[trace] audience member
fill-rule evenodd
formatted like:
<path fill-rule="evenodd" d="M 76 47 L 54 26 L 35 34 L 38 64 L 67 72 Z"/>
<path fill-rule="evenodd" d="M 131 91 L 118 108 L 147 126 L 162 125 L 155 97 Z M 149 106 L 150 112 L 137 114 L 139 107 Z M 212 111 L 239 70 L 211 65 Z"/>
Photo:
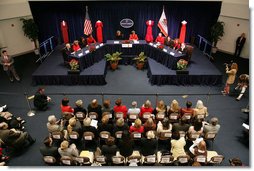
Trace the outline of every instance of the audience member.
<path fill-rule="evenodd" d="M 157 115 L 155 114 L 159 113 L 163 113 L 166 114 L 167 110 L 167 106 L 165 104 L 163 100 L 160 100 L 158 103 L 156 108 L 154 109 L 153 114 Z"/>
<path fill-rule="evenodd" d="M 74 52 L 81 50 L 80 46 L 79 45 L 79 41 L 78 40 L 74 40 L 72 47 L 72 48 Z"/>
<path fill-rule="evenodd" d="M 230 87 L 233 83 L 234 84 L 235 79 L 237 71 L 238 71 L 238 67 L 237 63 L 231 63 L 233 64 L 229 67 L 227 63 L 226 68 L 226 74 L 228 75 L 227 79 L 226 84 L 223 91 L 221 91 L 223 95 L 228 95 L 230 92 Z"/>
<path fill-rule="evenodd" d="M 87 45 L 92 45 L 90 44 L 96 43 L 96 41 L 93 37 L 92 34 L 89 34 L 86 40 L 87 41 Z"/>
<path fill-rule="evenodd" d="M 40 149 L 40 153 L 44 156 L 52 156 L 56 158 L 57 160 L 60 156 L 58 152 L 58 147 L 53 146 L 53 142 L 52 138 L 48 136 L 48 137 L 45 138 L 43 142 L 44 144 L 44 146 L 41 146 Z"/>
<path fill-rule="evenodd" d="M 210 125 L 209 123 L 205 123 L 203 127 L 203 130 L 204 134 L 208 132 L 211 132 L 218 133 L 218 132 L 220 129 L 220 125 L 218 123 L 218 118 L 214 117 L 212 117 L 210 121 Z"/>
<path fill-rule="evenodd" d="M 157 127 L 157 134 L 159 134 L 163 132 L 171 132 L 172 128 L 172 126 L 169 121 L 169 119 L 165 117 L 163 120 L 158 122 Z"/>
<path fill-rule="evenodd" d="M 119 113 L 123 113 L 123 116 L 125 120 L 127 117 L 127 112 L 128 110 L 126 106 L 124 105 L 122 105 L 122 101 L 120 98 L 115 101 L 116 106 L 114 106 L 114 112 L 115 114 L 119 112 Z"/>
<path fill-rule="evenodd" d="M 100 121 L 102 117 L 102 109 L 101 111 L 102 108 L 100 104 L 99 105 L 97 99 L 93 99 L 91 103 L 91 104 L 88 105 L 87 110 L 88 108 L 88 113 L 93 112 L 97 113 L 98 115 L 98 120 Z"/>
<path fill-rule="evenodd" d="M 185 149 L 184 148 L 186 144 L 185 138 L 184 137 L 180 137 L 180 133 L 179 132 L 175 132 L 172 134 L 171 145 L 171 151 L 172 155 L 174 158 L 174 160 L 176 160 L 178 156 L 185 155 L 186 155 Z"/>
<path fill-rule="evenodd" d="M 155 155 L 157 147 L 157 141 L 155 137 L 154 131 L 149 131 L 146 133 L 146 137 L 148 138 L 142 138 L 141 141 L 141 147 L 140 151 L 143 156 L 154 155 Z"/>
<path fill-rule="evenodd" d="M 106 158 L 106 162 L 107 160 L 108 165 L 111 165 L 112 161 L 112 157 L 116 155 L 117 150 L 117 146 L 115 144 L 115 138 L 111 136 L 106 140 L 106 144 L 102 146 L 101 151 L 103 156 L 104 155 Z"/>
<path fill-rule="evenodd" d="M 2 55 L 0 59 L 0 64 L 3 65 L 3 69 L 7 74 L 11 82 L 15 81 L 14 80 L 13 77 L 18 81 L 20 81 L 20 78 L 16 72 L 14 65 L 14 60 L 12 56 L 8 55 L 7 51 L 5 50 L 3 50 L 2 53 Z"/>
<path fill-rule="evenodd" d="M 192 107 L 192 102 L 188 101 L 186 103 L 186 108 L 181 108 L 181 116 L 182 116 L 186 113 L 191 114 L 192 117 L 194 113 L 194 109 L 190 107 Z"/>
<path fill-rule="evenodd" d="M 77 132 L 79 135 L 82 135 L 82 130 L 80 121 L 78 120 L 74 117 L 70 118 L 68 123 L 70 124 L 67 126 L 67 130 L 69 134 L 73 131 Z M 79 138 L 81 138 L 80 136 Z"/>
<path fill-rule="evenodd" d="M 208 115 L 207 107 L 204 106 L 202 101 L 200 100 L 198 100 L 196 104 L 196 107 L 194 109 L 194 117 L 199 114 L 204 114 L 206 118 Z"/>
<path fill-rule="evenodd" d="M 61 157 L 66 156 L 73 157 L 77 157 L 79 156 L 79 152 L 75 144 L 73 144 L 69 145 L 69 142 L 65 140 L 60 144 L 60 147 L 58 149 L 58 153 L 59 153 Z"/>
<path fill-rule="evenodd" d="M 159 33 L 155 41 L 157 43 L 164 44 L 164 39 L 165 39 L 162 35 L 162 33 Z"/>
<path fill-rule="evenodd" d="M 62 99 L 61 109 L 62 113 L 66 113 L 64 112 L 69 113 L 73 113 L 74 111 L 74 110 L 69 104 L 68 106 L 69 100 L 69 99 L 65 97 L 65 98 Z"/>
<path fill-rule="evenodd" d="M 137 107 L 137 102 L 135 101 L 133 101 L 131 107 L 132 108 L 129 108 L 127 113 L 130 114 L 137 114 L 137 116 L 140 112 L 140 108 Z"/>
<path fill-rule="evenodd" d="M 109 117 L 106 115 L 102 117 L 101 122 L 102 123 L 98 123 L 98 128 L 97 128 L 99 133 L 103 131 L 108 131 L 112 136 L 113 130 L 113 125 L 109 123 Z"/>
<path fill-rule="evenodd" d="M 130 35 L 129 38 L 129 40 L 138 40 L 139 39 L 137 34 L 136 34 L 134 30 L 133 30 Z"/>
<path fill-rule="evenodd" d="M 140 118 L 143 118 L 143 114 L 146 113 L 153 113 L 154 108 L 153 110 L 150 100 L 146 100 L 145 104 L 143 104 L 142 108 L 141 106 L 140 114 Z"/>
<path fill-rule="evenodd" d="M 231 158 L 233 159 L 229 159 L 229 162 L 231 166 L 244 166 L 242 162 L 239 158 Z"/>
<path fill-rule="evenodd" d="M 134 150 L 134 142 L 130 137 L 130 135 L 128 131 L 124 130 L 122 134 L 122 138 L 119 140 L 118 147 L 120 152 L 120 156 L 121 155 L 125 157 L 127 157 L 131 156 Z"/>
<path fill-rule="evenodd" d="M 77 100 L 75 103 L 76 107 L 74 109 L 74 114 L 78 113 L 76 112 L 81 112 L 85 114 L 86 115 L 87 114 L 87 110 L 83 107 L 83 101 L 81 100 Z"/>
<path fill-rule="evenodd" d="M 142 123 L 140 119 L 136 119 L 134 123 L 134 125 L 130 126 L 129 132 L 132 133 L 132 132 L 136 132 L 143 133 L 144 131 L 144 126 L 142 126 Z"/>
<path fill-rule="evenodd" d="M 168 112 L 168 116 L 169 115 L 172 113 L 176 113 L 180 114 L 181 110 L 181 109 L 177 100 L 173 99 L 175 100 L 172 100 L 172 101 L 167 112 Z"/>
<path fill-rule="evenodd" d="M 114 111 L 111 107 L 110 105 L 111 103 L 109 99 L 105 99 L 107 100 L 104 100 L 103 105 L 101 111 L 102 111 L 102 115 L 103 117 L 106 113 L 109 117 L 109 123 L 113 124 L 114 120 Z"/>
<path fill-rule="evenodd" d="M 194 133 L 199 133 L 197 134 L 202 135 L 203 131 L 203 128 L 202 121 L 198 119 L 196 120 L 195 120 L 193 125 L 189 127 L 188 134 L 190 135 Z"/>
<path fill-rule="evenodd" d="M 194 157 L 199 155 L 203 155 L 207 157 L 207 153 L 206 142 L 202 139 L 204 138 L 197 138 L 194 142 L 193 140 L 193 144 L 194 145 L 190 146 L 189 150 L 194 156 Z"/>
<path fill-rule="evenodd" d="M 156 124 L 153 120 L 152 118 L 148 118 L 146 122 L 145 122 L 143 126 L 144 126 L 144 131 L 145 133 L 151 130 L 154 130 L 152 131 L 156 130 Z"/>
<path fill-rule="evenodd" d="M 238 82 L 236 88 L 235 86 L 235 90 L 240 90 L 240 94 L 239 95 L 236 99 L 236 100 L 240 101 L 240 100 L 245 92 L 247 88 L 249 85 L 249 75 L 245 74 L 241 74 L 238 79 Z"/>
<path fill-rule="evenodd" d="M 172 129 L 173 132 L 177 132 L 181 131 L 186 132 L 188 131 L 190 126 L 186 121 L 186 119 L 182 118 L 180 118 L 179 121 L 179 123 L 174 123 Z"/>
<path fill-rule="evenodd" d="M 119 131 L 126 131 L 127 130 L 128 132 L 129 128 L 129 127 L 125 122 L 123 118 L 119 118 L 118 120 L 117 118 L 116 124 L 114 125 L 113 132 L 114 136 L 116 132 Z"/>
<path fill-rule="evenodd" d="M 48 109 L 48 102 L 52 101 L 51 100 L 51 98 L 45 94 L 45 89 L 43 88 L 39 88 L 35 94 L 34 97 L 34 105 L 38 110 L 45 111 Z"/>
<path fill-rule="evenodd" d="M 13 114 L 7 111 L 8 112 L 0 112 L 0 123 L 3 122 L 7 123 L 8 124 L 8 128 L 12 129 L 12 128 L 20 130 L 23 130 L 24 128 L 23 124 L 26 122 L 20 117 L 17 117 L 13 116 Z"/>
<path fill-rule="evenodd" d="M 56 119 L 55 115 L 50 115 L 49 117 L 48 115 L 48 119 L 47 128 L 49 133 L 58 132 L 62 132 L 64 135 L 65 139 L 67 139 L 67 132 L 68 131 L 64 130 L 64 121 L 62 119 L 57 121 L 57 117 Z"/>

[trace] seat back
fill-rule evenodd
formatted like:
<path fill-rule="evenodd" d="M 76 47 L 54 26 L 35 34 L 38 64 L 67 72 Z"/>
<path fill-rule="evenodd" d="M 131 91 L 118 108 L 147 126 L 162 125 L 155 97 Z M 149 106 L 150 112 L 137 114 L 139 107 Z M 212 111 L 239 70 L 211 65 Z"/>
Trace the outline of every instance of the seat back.
<path fill-rule="evenodd" d="M 116 112 L 115 114 L 115 118 L 118 119 L 120 118 L 124 118 L 124 116 L 123 112 Z"/>
<path fill-rule="evenodd" d="M 91 165 L 90 159 L 87 157 L 75 157 L 75 161 L 80 165 Z"/>
<path fill-rule="evenodd" d="M 89 112 L 88 115 L 89 118 L 92 119 L 97 120 L 98 118 L 98 114 L 95 112 Z"/>
<path fill-rule="evenodd" d="M 170 131 L 166 131 L 168 132 L 160 132 L 158 136 L 159 139 L 162 140 L 167 140 L 171 138 L 172 134 L 172 132 Z"/>
<path fill-rule="evenodd" d="M 173 163 L 174 159 L 174 157 L 170 155 L 162 155 L 161 157 L 160 164 L 169 164 Z"/>
<path fill-rule="evenodd" d="M 106 164 L 106 157 L 104 156 L 96 156 L 95 159 L 95 161 L 101 164 Z"/>
<path fill-rule="evenodd" d="M 178 122 L 178 118 L 179 114 L 177 113 L 171 113 L 169 116 L 169 121 L 172 123 Z"/>
<path fill-rule="evenodd" d="M 83 121 L 84 117 L 85 119 L 85 114 L 82 112 L 77 112 L 75 115 L 78 120 Z"/>
<path fill-rule="evenodd" d="M 138 132 L 135 132 L 131 133 L 131 138 L 135 140 L 140 140 L 142 138 L 142 134 Z"/>
<path fill-rule="evenodd" d="M 112 163 L 116 165 L 123 164 L 124 164 L 125 158 L 122 156 L 113 156 L 112 159 Z"/>
<path fill-rule="evenodd" d="M 116 133 L 115 131 L 115 136 L 117 139 L 121 139 L 122 137 L 123 131 L 117 131 Z"/>
<path fill-rule="evenodd" d="M 186 133 L 183 131 L 179 131 L 180 137 L 184 137 L 185 139 Z"/>
<path fill-rule="evenodd" d="M 141 156 L 139 155 L 137 156 L 130 156 L 127 158 L 127 162 L 130 163 L 135 163 L 140 164 L 141 162 Z"/>
<path fill-rule="evenodd" d="M 128 120 L 131 122 L 133 122 L 138 118 L 138 114 L 134 113 L 130 113 L 128 116 Z"/>
<path fill-rule="evenodd" d="M 64 112 L 62 113 L 62 117 L 64 120 L 68 120 L 74 116 L 73 113 L 69 112 Z"/>
<path fill-rule="evenodd" d="M 56 164 L 56 158 L 53 156 L 44 156 L 43 159 L 45 163 L 49 165 L 53 165 Z"/>
<path fill-rule="evenodd" d="M 155 164 L 156 162 L 156 155 L 150 155 L 148 156 L 144 156 L 144 163 L 147 164 Z"/>
<path fill-rule="evenodd" d="M 62 140 L 63 138 L 63 133 L 59 131 L 54 131 L 56 132 L 52 132 L 51 135 L 52 139 L 55 140 Z"/>
<path fill-rule="evenodd" d="M 210 159 L 209 163 L 214 164 L 221 164 L 224 159 L 224 156 L 220 155 L 215 156 L 211 157 L 211 161 Z"/>
<path fill-rule="evenodd" d="M 192 141 L 193 141 L 200 137 L 200 133 L 194 132 L 196 133 L 190 133 L 188 138 Z"/>
<path fill-rule="evenodd" d="M 146 113 L 143 113 L 142 120 L 143 123 L 147 121 L 145 120 L 149 120 L 147 119 L 149 118 L 153 115 L 152 114 L 148 112 L 144 112 Z"/>
<path fill-rule="evenodd" d="M 186 122 L 190 123 L 192 118 L 192 114 L 190 113 L 184 113 L 182 117 L 182 120 L 183 118 Z"/>
<path fill-rule="evenodd" d="M 158 121 L 162 121 L 165 117 L 165 113 L 163 112 L 158 112 L 156 115 L 156 120 Z"/>
<path fill-rule="evenodd" d="M 204 140 L 214 140 L 217 134 L 218 133 L 212 132 L 208 132 L 206 133 L 204 138 L 206 139 Z"/>
<path fill-rule="evenodd" d="M 102 131 L 101 133 L 100 131 L 100 138 L 106 140 L 104 139 L 108 139 L 110 136 L 111 135 L 110 132 L 106 131 Z"/>
<path fill-rule="evenodd" d="M 206 116 L 206 114 L 198 114 L 195 116 L 197 118 L 195 119 L 204 120 Z"/>
<path fill-rule="evenodd" d="M 194 156 L 194 161 L 201 163 L 207 163 L 207 157 L 203 155 L 199 155 L 195 157 Z"/>
<path fill-rule="evenodd" d="M 179 156 L 178 155 L 177 160 L 180 164 L 188 164 L 189 160 L 190 160 L 190 156 L 186 155 L 181 155 L 183 156 Z"/>
<path fill-rule="evenodd" d="M 60 164 L 66 166 L 71 166 L 76 165 L 75 161 L 70 157 L 68 156 L 64 156 L 60 158 Z"/>
<path fill-rule="evenodd" d="M 109 112 L 103 112 L 102 117 L 106 116 L 107 115 L 109 119 L 112 119 L 113 118 L 113 114 Z"/>
<path fill-rule="evenodd" d="M 79 133 L 75 131 L 71 131 L 73 132 L 69 133 L 69 139 L 72 140 L 78 140 L 79 136 Z"/>
<path fill-rule="evenodd" d="M 83 135 L 83 140 L 88 141 L 92 141 L 94 138 L 95 137 L 93 132 L 91 132 L 87 131 L 89 132 L 84 132 Z"/>

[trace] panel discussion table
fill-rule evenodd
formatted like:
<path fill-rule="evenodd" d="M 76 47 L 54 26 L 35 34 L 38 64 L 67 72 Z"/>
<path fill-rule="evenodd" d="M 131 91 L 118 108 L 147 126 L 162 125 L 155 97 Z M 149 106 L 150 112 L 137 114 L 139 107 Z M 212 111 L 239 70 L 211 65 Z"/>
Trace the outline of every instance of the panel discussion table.
<path fill-rule="evenodd" d="M 148 43 L 147 44 L 145 40 L 134 41 L 118 40 L 109 40 L 105 43 L 100 43 L 93 44 L 82 49 L 69 56 L 79 61 L 80 69 L 81 70 L 87 68 L 100 61 L 104 58 L 107 53 L 111 54 L 117 51 L 122 52 L 122 56 L 131 56 L 135 57 L 136 56 L 140 54 L 138 53 L 144 52 L 146 56 L 150 57 L 151 58 L 165 66 L 170 69 L 176 70 L 177 68 L 177 61 L 180 59 L 187 59 L 186 54 L 183 54 L 176 51 L 166 46 L 165 45 L 163 49 L 159 49 L 157 44 L 153 43 Z M 95 50 L 90 52 L 92 46 Z"/>

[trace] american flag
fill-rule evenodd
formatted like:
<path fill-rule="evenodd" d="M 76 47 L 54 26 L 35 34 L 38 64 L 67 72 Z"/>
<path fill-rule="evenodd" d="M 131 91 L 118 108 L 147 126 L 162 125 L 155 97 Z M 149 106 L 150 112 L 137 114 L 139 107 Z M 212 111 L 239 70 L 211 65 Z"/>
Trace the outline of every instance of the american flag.
<path fill-rule="evenodd" d="M 92 28 L 92 24 L 88 14 L 88 6 L 86 6 L 86 14 L 84 24 L 84 34 L 87 35 L 91 34 L 93 30 Z"/>

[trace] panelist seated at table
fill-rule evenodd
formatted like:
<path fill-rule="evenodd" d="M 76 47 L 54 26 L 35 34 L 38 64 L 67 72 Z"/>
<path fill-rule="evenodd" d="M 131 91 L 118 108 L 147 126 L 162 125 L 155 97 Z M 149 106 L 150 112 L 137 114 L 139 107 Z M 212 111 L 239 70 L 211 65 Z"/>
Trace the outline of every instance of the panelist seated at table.
<path fill-rule="evenodd" d="M 129 37 L 129 40 L 138 40 L 139 39 L 137 35 L 136 33 L 135 35 L 135 31 L 132 31 Z"/>
<path fill-rule="evenodd" d="M 181 46 L 179 40 L 180 39 L 176 39 L 175 38 L 174 43 L 173 49 L 176 50 L 180 48 Z"/>
<path fill-rule="evenodd" d="M 78 40 L 74 40 L 72 47 L 73 51 L 75 52 L 79 50 L 81 50 L 81 49 L 79 45 L 79 41 Z"/>
<path fill-rule="evenodd" d="M 187 49 L 185 43 L 181 43 L 181 45 L 179 49 L 177 49 L 178 52 L 184 54 L 182 53 L 187 53 Z"/>
<path fill-rule="evenodd" d="M 121 32 L 120 30 L 117 30 L 115 37 L 115 40 L 124 40 L 124 36 Z"/>
<path fill-rule="evenodd" d="M 157 43 L 164 44 L 164 39 L 165 39 L 162 35 L 162 33 L 159 33 L 155 41 Z"/>
<path fill-rule="evenodd" d="M 80 49 L 81 48 L 83 48 L 87 46 L 87 43 L 85 38 L 84 37 L 80 37 L 79 42 Z"/>
<path fill-rule="evenodd" d="M 63 57 L 65 63 L 68 63 L 69 62 L 71 58 L 69 56 L 73 51 L 73 49 L 72 49 L 70 44 L 68 43 L 66 43 L 65 48 L 62 49 L 62 53 Z"/>
<path fill-rule="evenodd" d="M 96 43 L 96 41 L 93 37 L 92 34 L 89 34 L 86 40 L 87 40 L 87 45 L 89 45 L 93 43 Z"/>
<path fill-rule="evenodd" d="M 164 40 L 164 45 L 169 46 L 171 48 L 175 47 L 174 46 L 174 41 L 169 37 L 171 36 L 167 36 Z"/>

